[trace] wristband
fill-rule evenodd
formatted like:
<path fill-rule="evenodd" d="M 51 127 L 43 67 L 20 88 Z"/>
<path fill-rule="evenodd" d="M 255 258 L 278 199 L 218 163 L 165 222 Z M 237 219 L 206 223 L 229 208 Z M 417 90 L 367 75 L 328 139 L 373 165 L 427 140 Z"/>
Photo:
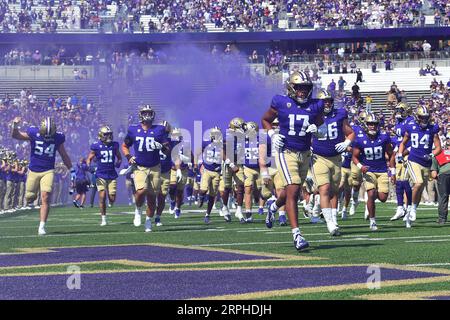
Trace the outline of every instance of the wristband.
<path fill-rule="evenodd" d="M 231 169 L 234 169 L 235 168 L 235 164 L 234 163 L 230 163 L 229 165 Z"/>
<path fill-rule="evenodd" d="M 357 166 L 360 170 L 363 166 L 361 163 L 358 163 Z"/>
<path fill-rule="evenodd" d="M 270 176 L 268 172 L 269 171 L 262 171 L 261 174 L 261 176 L 263 179 L 271 177 Z"/>
<path fill-rule="evenodd" d="M 396 168 L 390 168 L 391 175 L 394 176 L 396 175 Z"/>
<path fill-rule="evenodd" d="M 130 160 L 132 157 L 132 155 L 131 154 L 128 154 L 124 156 L 128 159 L 126 160 Z"/>
<path fill-rule="evenodd" d="M 268 135 L 270 138 L 275 134 L 275 130 L 274 129 L 270 129 L 268 132 Z"/>

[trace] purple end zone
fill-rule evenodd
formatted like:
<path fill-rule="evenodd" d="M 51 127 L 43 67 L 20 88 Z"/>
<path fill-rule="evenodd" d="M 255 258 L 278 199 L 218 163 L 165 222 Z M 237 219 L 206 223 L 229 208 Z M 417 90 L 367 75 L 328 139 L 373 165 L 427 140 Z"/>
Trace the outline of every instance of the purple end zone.
<path fill-rule="evenodd" d="M 435 300 L 450 300 L 450 296 L 429 296 L 431 297 L 426 297 L 426 299 Z"/>
<path fill-rule="evenodd" d="M 17 254 L 5 255 L 0 255 L 0 267 L 15 266 L 29 266 L 41 264 L 70 263 L 92 261 L 119 260 L 123 259 L 159 263 L 189 263 L 215 261 L 235 261 L 265 259 L 274 259 L 269 257 L 254 255 L 201 250 L 186 248 L 177 248 L 165 247 L 154 245 L 132 245 L 130 246 L 106 246 L 90 247 L 62 248 L 50 249 L 55 252 L 43 253 Z"/>
<path fill-rule="evenodd" d="M 0 299 L 154 299 L 158 300 L 198 298 L 217 295 L 238 294 L 274 290 L 365 283 L 369 275 L 366 273 L 367 267 L 356 267 L 290 268 L 272 269 L 222 270 L 147 272 L 100 274 L 81 274 L 81 288 L 77 290 L 69 290 L 66 285 L 69 275 L 38 276 L 0 277 Z M 447 276 L 443 274 L 381 268 L 381 281 Z"/>

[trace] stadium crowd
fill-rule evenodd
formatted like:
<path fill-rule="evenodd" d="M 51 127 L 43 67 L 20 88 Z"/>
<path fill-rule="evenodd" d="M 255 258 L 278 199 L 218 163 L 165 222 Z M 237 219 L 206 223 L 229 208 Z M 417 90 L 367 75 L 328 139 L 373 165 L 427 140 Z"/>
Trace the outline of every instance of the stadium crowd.
<path fill-rule="evenodd" d="M 393 1 L 383 0 L 366 2 L 337 0 L 328 1 L 310 0 L 266 0 L 228 1 L 216 0 L 212 1 L 196 0 L 145 0 L 141 1 L 127 0 L 118 2 L 110 0 L 102 1 L 87 0 L 83 2 L 47 0 L 1 0 L 0 5 L 0 26 L 3 32 L 54 32 L 68 30 L 80 30 L 93 29 L 99 32 L 128 33 L 143 32 L 172 32 L 195 31 L 202 32 L 207 31 L 207 23 L 228 31 L 234 31 L 238 28 L 248 31 L 261 31 L 278 29 L 279 20 L 288 18 L 290 28 L 375 28 L 425 25 L 425 17 L 422 12 L 423 0 L 407 0 Z M 435 0 L 431 2 L 435 9 L 434 16 L 435 25 L 449 26 L 450 10 L 447 1 Z M 142 16 L 150 16 L 152 19 L 141 19 Z"/>

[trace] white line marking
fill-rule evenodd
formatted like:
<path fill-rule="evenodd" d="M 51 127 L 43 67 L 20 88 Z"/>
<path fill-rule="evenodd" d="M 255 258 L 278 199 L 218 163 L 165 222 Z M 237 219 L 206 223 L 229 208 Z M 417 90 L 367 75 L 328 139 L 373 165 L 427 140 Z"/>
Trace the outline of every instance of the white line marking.
<path fill-rule="evenodd" d="M 408 264 L 404 266 L 413 267 L 419 267 L 436 266 L 448 266 L 446 265 L 450 266 L 450 263 L 431 263 L 427 264 Z"/>
<path fill-rule="evenodd" d="M 431 238 L 450 237 L 450 235 L 441 235 L 439 236 L 427 236 L 405 237 L 400 237 L 378 238 L 359 238 L 337 239 L 311 240 L 310 243 L 334 242 L 362 241 L 386 241 L 391 240 L 414 239 L 426 239 Z M 288 242 L 282 241 L 278 242 L 252 242 L 242 243 L 244 242 L 236 243 L 226 243 L 208 244 L 192 245 L 195 246 L 203 246 L 207 247 L 218 246 L 227 246 L 250 245 L 257 245 L 276 244 L 293 243 L 290 241 Z M 450 239 L 447 240 L 450 241 Z"/>

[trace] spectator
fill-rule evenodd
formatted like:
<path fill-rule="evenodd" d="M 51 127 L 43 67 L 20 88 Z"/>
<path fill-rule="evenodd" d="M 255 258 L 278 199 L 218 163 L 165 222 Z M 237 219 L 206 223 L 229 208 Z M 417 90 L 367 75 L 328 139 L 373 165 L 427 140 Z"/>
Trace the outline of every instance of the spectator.
<path fill-rule="evenodd" d="M 425 39 L 422 45 L 422 47 L 424 54 L 425 58 L 429 58 L 431 49 L 431 46 Z"/>
<path fill-rule="evenodd" d="M 332 79 L 327 88 L 328 92 L 329 91 L 333 98 L 335 97 L 336 89 L 336 84 L 334 80 L 335 79 Z M 449 82 L 450 84 L 450 81 Z"/>
<path fill-rule="evenodd" d="M 371 67 L 372 73 L 376 73 L 377 71 L 377 64 L 375 60 L 376 59 L 374 59 L 371 64 Z"/>
<path fill-rule="evenodd" d="M 358 68 L 356 73 L 357 77 L 356 79 L 356 83 L 359 82 L 363 82 L 363 76 L 362 71 Z"/>
<path fill-rule="evenodd" d="M 356 84 L 358 83 L 354 83 L 354 84 L 351 89 L 352 89 L 352 96 L 356 101 L 360 96 L 360 92 L 359 94 L 360 87 Z"/>
<path fill-rule="evenodd" d="M 338 84 L 339 92 L 343 92 L 344 90 L 345 84 L 346 86 L 346 81 L 344 80 L 342 76 L 341 75 L 338 81 Z"/>
<path fill-rule="evenodd" d="M 392 70 L 391 67 L 391 61 L 389 57 L 386 57 L 388 58 L 384 61 L 385 65 L 385 70 L 388 71 Z"/>
<path fill-rule="evenodd" d="M 373 99 L 370 94 L 368 94 L 365 99 L 366 105 L 366 110 L 367 112 L 371 112 L 371 108 L 373 101 Z"/>
<path fill-rule="evenodd" d="M 351 71 L 351 73 L 356 73 L 356 70 L 357 66 L 354 60 L 353 59 L 350 65 Z"/>

